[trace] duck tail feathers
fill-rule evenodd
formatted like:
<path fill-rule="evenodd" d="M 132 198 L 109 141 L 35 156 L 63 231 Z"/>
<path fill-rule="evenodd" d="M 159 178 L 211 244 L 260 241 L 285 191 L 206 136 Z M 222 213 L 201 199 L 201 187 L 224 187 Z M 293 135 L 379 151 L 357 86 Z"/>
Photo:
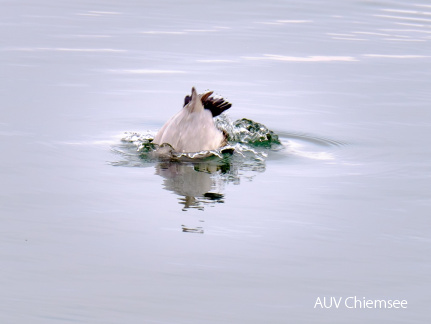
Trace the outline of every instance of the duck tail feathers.
<path fill-rule="evenodd" d="M 203 107 L 211 111 L 213 117 L 215 117 L 219 115 L 230 108 L 233 105 L 222 98 L 216 98 L 212 97 L 213 91 L 209 91 L 207 92 L 200 95 L 200 96 Z M 192 96 L 188 95 L 187 95 L 184 100 L 184 107 L 192 100 Z"/>

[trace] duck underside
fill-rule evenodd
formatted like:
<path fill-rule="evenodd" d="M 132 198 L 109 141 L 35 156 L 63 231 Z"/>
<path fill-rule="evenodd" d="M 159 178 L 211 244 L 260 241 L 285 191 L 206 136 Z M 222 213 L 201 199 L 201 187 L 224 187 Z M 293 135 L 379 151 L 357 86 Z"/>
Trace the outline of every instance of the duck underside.
<path fill-rule="evenodd" d="M 210 111 L 206 110 L 199 112 L 194 112 L 190 113 L 185 109 L 183 109 L 170 119 L 155 137 L 154 142 L 160 145 L 166 143 L 171 145 L 176 152 L 197 152 L 207 150 L 214 150 L 224 145 L 226 141 L 223 133 L 215 127 Z"/>
<path fill-rule="evenodd" d="M 168 144 L 177 152 L 184 153 L 197 152 L 215 150 L 227 144 L 226 134 L 219 130 L 214 124 L 213 117 L 218 116 L 233 105 L 221 98 L 215 98 L 211 96 L 214 92 L 209 92 L 199 95 L 193 86 L 191 96 L 186 96 L 184 106 L 181 110 L 165 123 L 154 138 L 154 143 L 159 145 Z"/>

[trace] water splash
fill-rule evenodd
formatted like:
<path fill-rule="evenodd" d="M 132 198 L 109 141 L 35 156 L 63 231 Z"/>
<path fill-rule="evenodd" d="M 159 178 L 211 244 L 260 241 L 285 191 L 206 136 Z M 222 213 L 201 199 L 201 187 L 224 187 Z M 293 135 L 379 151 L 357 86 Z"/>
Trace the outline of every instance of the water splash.
<path fill-rule="evenodd" d="M 280 150 L 283 146 L 276 134 L 264 125 L 245 118 L 232 122 L 227 115 L 221 115 L 215 119 L 215 125 L 227 135 L 228 143 L 224 146 L 215 150 L 187 153 L 175 152 L 173 148 L 168 144 L 156 145 L 153 141 L 155 135 L 154 131 L 143 134 L 132 132 L 126 132 L 122 138 L 122 142 L 135 146 L 140 158 L 142 162 L 170 161 L 191 162 L 210 162 L 218 159 L 222 161 L 229 156 L 235 162 L 242 161 L 246 164 L 250 164 L 253 160 L 257 164 L 264 161 L 270 151 Z"/>
<path fill-rule="evenodd" d="M 215 123 L 218 128 L 227 132 L 229 142 L 240 143 L 253 147 L 262 147 L 270 149 L 278 149 L 282 147 L 281 143 L 278 136 L 264 125 L 245 118 L 234 121 L 236 122 L 231 122 L 227 115 L 221 115 L 215 119 Z"/>

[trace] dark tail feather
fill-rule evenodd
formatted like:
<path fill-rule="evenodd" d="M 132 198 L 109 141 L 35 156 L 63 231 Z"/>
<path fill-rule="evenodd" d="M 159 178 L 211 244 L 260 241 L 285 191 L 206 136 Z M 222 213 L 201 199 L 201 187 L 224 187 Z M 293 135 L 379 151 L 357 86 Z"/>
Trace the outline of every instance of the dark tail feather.
<path fill-rule="evenodd" d="M 209 91 L 201 95 L 201 100 L 204 107 L 206 109 L 210 110 L 214 118 L 215 117 L 219 115 L 228 109 L 233 105 L 222 98 L 214 98 L 210 96 L 213 94 L 213 91 Z M 187 95 L 184 100 L 184 108 L 191 100 L 191 96 Z"/>
<path fill-rule="evenodd" d="M 182 107 L 185 107 L 191 100 L 191 96 L 187 95 L 184 99 L 184 106 Z"/>
<path fill-rule="evenodd" d="M 205 109 L 209 109 L 214 117 L 218 116 L 219 115 L 228 109 L 233 105 L 221 98 L 217 99 L 210 97 L 203 103 Z"/>

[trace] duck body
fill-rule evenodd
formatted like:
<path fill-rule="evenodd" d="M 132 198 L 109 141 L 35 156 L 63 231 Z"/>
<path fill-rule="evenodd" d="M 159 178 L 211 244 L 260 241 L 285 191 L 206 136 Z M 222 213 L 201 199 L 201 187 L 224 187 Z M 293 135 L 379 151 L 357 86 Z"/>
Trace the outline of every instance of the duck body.
<path fill-rule="evenodd" d="M 168 120 L 155 136 L 153 143 L 160 145 L 165 144 L 169 144 L 175 152 L 187 153 L 214 150 L 224 146 L 226 142 L 226 136 L 214 125 L 213 117 L 228 109 L 231 105 L 222 99 L 215 99 L 210 97 L 212 92 L 199 95 L 194 87 L 192 90 L 192 95 L 186 97 L 184 107 L 176 114 Z"/>

